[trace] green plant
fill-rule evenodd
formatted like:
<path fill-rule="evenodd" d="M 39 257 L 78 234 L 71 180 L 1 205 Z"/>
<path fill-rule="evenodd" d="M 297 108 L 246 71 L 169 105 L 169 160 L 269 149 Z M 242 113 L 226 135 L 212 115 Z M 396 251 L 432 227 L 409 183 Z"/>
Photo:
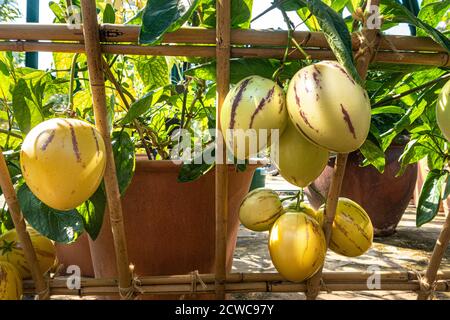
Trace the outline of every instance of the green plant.
<path fill-rule="evenodd" d="M 171 137 L 175 129 L 182 128 L 191 133 L 191 144 L 208 146 L 205 151 L 214 154 L 214 137 L 200 134 L 206 129 L 215 127 L 215 78 L 216 68 L 214 59 L 177 58 L 141 56 L 105 55 L 105 71 L 109 118 L 120 188 L 123 195 L 134 173 L 135 154 L 142 153 L 155 160 L 168 159 L 171 155 L 186 156 L 175 152 L 179 140 Z M 93 123 L 93 111 L 85 55 L 54 53 L 53 69 L 45 71 L 22 67 L 12 53 L 0 53 L 0 145 L 6 158 L 13 182 L 17 185 L 20 203 L 27 221 L 41 233 L 59 242 L 72 242 L 83 232 L 88 232 L 94 240 L 101 228 L 105 206 L 105 195 L 102 185 L 90 200 L 76 209 L 66 212 L 59 212 L 45 206 L 32 194 L 24 183 L 18 163 L 22 139 L 32 127 L 45 120 L 56 117 L 76 118 Z M 434 119 L 434 104 L 438 93 L 448 75 L 448 68 L 426 68 L 418 66 L 394 66 L 373 64 L 365 85 L 371 98 L 373 119 L 369 138 L 360 149 L 366 158 L 365 165 L 373 165 L 382 171 L 384 166 L 384 151 L 400 133 L 408 133 L 411 139 L 402 158 L 403 167 L 427 156 L 433 173 L 423 192 L 436 195 L 436 180 L 441 185 L 449 174 L 443 165 L 448 158 L 448 145 L 442 138 Z M 183 6 L 177 1 L 150 0 L 146 1 L 115 1 L 97 0 L 99 19 L 105 23 L 142 24 L 141 43 L 157 43 L 165 31 L 173 31 L 185 24 L 207 28 L 215 28 L 215 0 L 190 1 L 188 6 Z M 357 81 L 362 82 L 357 75 L 352 52 L 350 32 L 359 32 L 365 17 L 358 14 L 363 1 L 277 0 L 270 9 L 282 10 L 288 28 L 289 40 L 299 51 L 304 51 L 291 35 L 296 28 L 285 12 L 295 11 L 311 31 L 322 30 L 337 58 Z M 448 32 L 448 6 L 438 1 L 427 1 L 423 3 L 417 18 L 403 6 L 392 0 L 382 0 L 381 11 L 385 21 L 384 30 L 405 21 L 417 27 L 420 34 L 429 36 L 450 51 L 450 42 L 444 34 Z M 300 68 L 313 62 L 309 57 L 301 61 L 289 59 L 288 48 L 283 59 L 231 59 L 231 84 L 236 83 L 249 75 L 258 75 L 275 80 L 283 87 Z M 250 28 L 253 0 L 232 0 L 232 28 Z M 196 161 L 181 168 L 179 181 L 195 180 L 215 165 Z M 55 15 L 55 23 L 66 23 L 67 0 L 50 1 L 50 7 Z M 0 233 L 13 227 L 5 206 L 0 212 Z M 419 210 L 420 221 L 427 221 L 432 214 L 424 214 Z M 433 208 L 441 197 L 434 197 Z M 156 8 L 164 14 L 154 16 Z M 79 5 L 79 0 L 73 0 L 72 4 Z"/>

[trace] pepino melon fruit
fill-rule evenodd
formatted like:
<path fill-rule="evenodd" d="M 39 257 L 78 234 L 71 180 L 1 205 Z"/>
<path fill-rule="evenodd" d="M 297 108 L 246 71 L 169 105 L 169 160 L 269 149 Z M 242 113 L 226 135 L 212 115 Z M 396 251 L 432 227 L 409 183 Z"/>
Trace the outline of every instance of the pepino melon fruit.
<path fill-rule="evenodd" d="M 450 141 L 450 81 L 448 81 L 443 87 L 438 99 L 436 110 L 436 116 L 437 122 L 439 127 L 446 139 Z"/>
<path fill-rule="evenodd" d="M 348 73 L 339 63 L 332 61 L 323 61 L 300 69 L 290 81 L 286 98 L 289 115 L 295 126 L 303 135 L 316 144 L 330 151 L 342 153 L 347 153 L 357 150 L 365 141 L 369 131 L 371 119 L 371 106 L 367 93 Z"/>
<path fill-rule="evenodd" d="M 260 232 L 269 230 L 273 224 L 284 211 L 281 201 L 277 193 L 271 189 L 259 188 L 248 193 L 241 203 L 239 211 L 239 217 L 242 224 L 247 228 L 251 230 Z"/>
<path fill-rule="evenodd" d="M 269 242 L 269 250 L 272 261 L 275 267 L 283 277 L 290 281 L 299 282 L 306 280 L 315 274 L 324 263 L 326 252 L 326 241 L 321 227 L 314 219 L 303 213 L 299 212 L 285 212 L 273 225 L 270 231 Z"/>
<path fill-rule="evenodd" d="M 0 300 L 20 300 L 23 292 L 22 284 L 22 280 L 18 271 L 10 262 L 0 261 Z"/>
<path fill-rule="evenodd" d="M 329 152 L 325 149 L 314 144 L 309 141 L 299 132 L 295 129 L 292 123 L 289 123 L 279 141 L 278 150 L 278 157 L 273 157 L 274 163 L 282 177 L 290 183 L 299 187 L 306 187 L 320 175 L 326 166 L 329 158 Z"/>
<path fill-rule="evenodd" d="M 350 199 L 341 197 L 339 198 L 335 217 L 332 227 L 330 242 L 329 246 L 332 251 L 347 257 L 356 257 L 363 254 L 372 246 L 373 238 L 373 226 L 369 216 L 363 208 L 357 203 Z M 324 211 L 324 205 L 317 212 L 320 220 L 323 221 Z"/>
<path fill-rule="evenodd" d="M 59 210 L 69 210 L 77 207 L 90 198 L 102 181 L 106 163 L 105 145 L 100 133 L 91 125 L 81 120 L 55 118 L 41 123 L 32 129 L 25 138 L 22 146 L 20 160 L 21 167 L 24 178 L 31 191 L 43 202 L 50 207 Z"/>
<path fill-rule="evenodd" d="M 221 127 L 227 147 L 237 159 L 246 159 L 253 156 L 270 144 L 271 130 L 279 130 L 280 136 L 286 125 L 288 119 L 284 93 L 281 87 L 273 81 L 259 76 L 250 76 L 241 81 L 227 94 L 221 110 L 220 121 Z"/>
<path fill-rule="evenodd" d="M 31 272 L 22 247 L 19 241 L 17 233 L 15 229 L 13 229 L 0 236 L 0 261 L 6 261 L 12 263 L 17 269 L 23 279 L 31 278 Z M 56 249 L 52 241 L 31 228 L 26 228 L 30 236 L 42 274 L 44 274 L 56 264 Z"/>

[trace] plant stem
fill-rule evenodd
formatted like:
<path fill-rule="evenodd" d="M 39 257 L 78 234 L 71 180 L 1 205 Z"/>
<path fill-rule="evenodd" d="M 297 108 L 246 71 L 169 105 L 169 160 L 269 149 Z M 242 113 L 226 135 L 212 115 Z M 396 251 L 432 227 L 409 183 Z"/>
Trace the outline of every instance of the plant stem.
<path fill-rule="evenodd" d="M 0 133 L 7 134 L 13 137 L 18 138 L 23 140 L 23 138 L 21 134 L 13 132 L 8 129 L 8 130 L 0 128 Z"/>
<path fill-rule="evenodd" d="M 419 86 L 406 91 L 399 94 L 396 94 L 392 96 L 382 100 L 372 105 L 372 108 L 382 106 L 397 100 L 401 98 L 409 95 L 413 93 L 429 87 L 439 82 L 450 78 L 450 73 L 447 73 L 440 77 Z"/>
<path fill-rule="evenodd" d="M 74 54 L 71 66 L 69 88 L 69 110 L 72 111 L 73 111 L 73 100 L 74 90 L 75 76 L 77 65 L 77 61 L 79 54 L 77 53 L 75 54 Z"/>
<path fill-rule="evenodd" d="M 108 63 L 103 58 L 103 67 L 106 74 L 108 78 L 113 84 L 126 108 L 128 110 L 130 109 L 130 105 L 125 96 L 122 90 L 122 88 L 115 78 L 110 68 Z M 141 126 L 141 124 L 135 118 L 134 123 L 137 131 L 147 155 L 148 159 L 152 161 L 152 154 L 150 149 L 145 140 L 145 139 Z"/>

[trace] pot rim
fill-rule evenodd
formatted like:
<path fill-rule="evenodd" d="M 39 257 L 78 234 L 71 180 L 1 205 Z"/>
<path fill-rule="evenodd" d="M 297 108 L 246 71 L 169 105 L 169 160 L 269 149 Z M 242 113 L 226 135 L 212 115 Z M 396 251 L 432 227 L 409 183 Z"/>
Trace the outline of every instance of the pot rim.
<path fill-rule="evenodd" d="M 178 171 L 183 164 L 183 160 L 149 160 L 146 154 L 136 154 L 136 169 L 155 172 L 165 172 L 163 171 L 169 172 Z M 255 169 L 263 166 L 267 163 L 258 160 L 256 164 L 247 164 L 248 169 Z M 235 171 L 235 166 L 232 164 L 227 164 L 228 171 Z"/>

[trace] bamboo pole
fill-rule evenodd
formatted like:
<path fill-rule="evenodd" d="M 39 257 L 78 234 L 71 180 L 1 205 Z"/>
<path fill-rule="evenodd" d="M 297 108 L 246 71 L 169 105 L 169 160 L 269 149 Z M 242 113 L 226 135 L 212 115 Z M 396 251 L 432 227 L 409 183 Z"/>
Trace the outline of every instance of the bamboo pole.
<path fill-rule="evenodd" d="M 167 45 L 155 46 L 121 45 L 106 44 L 101 46 L 102 52 L 110 54 L 169 56 L 206 57 L 213 58 L 216 54 L 216 48 L 213 46 L 171 46 Z M 399 52 L 387 51 L 379 51 L 371 62 L 397 64 L 405 64 L 444 67 L 450 67 L 450 57 L 448 53 Z M 84 53 L 85 49 L 84 45 L 79 43 L 56 43 L 17 41 L 9 41 L 5 42 L 0 42 L 0 51 L 31 52 L 53 52 L 76 53 Z M 277 48 L 264 48 L 231 48 L 231 57 L 236 58 L 283 58 L 285 49 Z M 318 60 L 335 60 L 334 54 L 331 50 L 321 49 L 307 49 L 303 50 L 313 59 Z M 303 54 L 294 49 L 289 55 L 287 59 L 304 59 Z"/>
<path fill-rule="evenodd" d="M 225 284 L 227 269 L 227 244 L 228 234 L 227 230 L 228 220 L 228 170 L 226 162 L 226 149 L 220 125 L 220 116 L 223 103 L 229 90 L 230 82 L 230 45 L 231 17 L 230 0 L 216 0 L 216 61 L 217 65 L 216 70 L 217 94 L 216 123 L 216 155 L 215 178 L 215 216 L 216 220 L 215 235 L 215 289 L 216 299 L 221 300 L 225 299 Z"/>
<path fill-rule="evenodd" d="M 17 235 L 33 279 L 35 283 L 35 290 L 37 295 L 40 300 L 45 300 L 49 298 L 49 291 L 42 272 L 40 268 L 32 242 L 28 232 L 26 229 L 26 224 L 22 213 L 19 204 L 6 162 L 0 147 L 0 187 L 4 195 Z"/>
<path fill-rule="evenodd" d="M 428 300 L 432 297 L 433 289 L 436 279 L 438 270 L 440 266 L 442 259 L 449 244 L 450 236 L 450 214 L 448 214 L 441 231 L 437 241 L 434 247 L 433 252 L 431 257 L 424 277 L 421 282 L 421 287 L 418 293 L 417 300 Z"/>
<path fill-rule="evenodd" d="M 119 187 L 117 180 L 115 164 L 110 135 L 110 129 L 107 120 L 106 95 L 105 90 L 105 82 L 103 72 L 103 62 L 101 51 L 97 21 L 96 4 L 95 0 L 82 0 L 81 4 L 84 23 L 84 35 L 90 82 L 93 99 L 94 113 L 96 125 L 105 142 L 107 161 L 104 178 L 107 201 L 114 243 L 119 282 L 119 290 L 122 297 L 129 298 L 133 297 L 132 277 L 129 265 L 122 211 Z"/>
<path fill-rule="evenodd" d="M 83 41 L 83 33 L 81 28 L 69 28 L 64 24 L 14 24 L 0 23 L 0 39 L 6 40 L 55 41 Z M 279 47 L 284 48 L 287 44 L 287 31 L 271 30 L 235 29 L 231 31 L 230 45 L 241 45 Z M 444 48 L 429 37 L 418 37 L 398 35 L 384 35 L 380 41 L 379 50 L 447 52 Z M 196 28 L 182 28 L 176 31 L 165 34 L 162 39 L 163 44 L 216 44 L 216 30 L 212 29 Z M 99 26 L 100 30 L 101 41 L 118 43 L 122 42 L 133 43 L 138 43 L 140 26 L 103 24 Z M 293 38 L 304 47 L 330 48 L 322 32 L 294 31 Z M 359 34 L 352 34 L 352 43 L 355 50 L 360 48 Z"/>
<path fill-rule="evenodd" d="M 289 282 L 278 273 L 230 273 L 226 275 L 226 283 L 267 282 Z M 367 282 L 368 278 L 375 274 L 371 272 L 354 271 L 350 272 L 344 271 L 336 272 L 323 272 L 323 278 L 326 283 L 348 283 Z M 144 286 L 157 285 L 187 284 L 191 284 L 193 280 L 192 275 L 171 275 L 167 276 L 147 276 L 139 278 L 139 283 Z M 376 273 L 381 283 L 399 283 L 419 280 L 423 275 L 412 271 L 381 271 Z M 92 287 L 117 287 L 117 279 L 111 278 L 81 278 L 81 288 Z M 49 284 L 50 288 L 67 288 L 67 277 L 58 277 L 51 280 Z M 201 274 L 197 276 L 206 284 L 215 284 L 215 274 Z M 436 276 L 437 280 L 450 281 L 450 270 L 439 271 Z M 33 280 L 24 280 L 24 287 L 28 290 L 35 288 Z"/>
<path fill-rule="evenodd" d="M 328 281 L 325 285 L 321 285 L 319 291 L 415 291 L 420 289 L 420 280 L 415 280 L 393 281 L 387 281 L 381 282 L 379 286 L 369 288 L 366 280 L 356 280 L 348 282 Z M 225 292 L 230 293 L 271 292 L 305 292 L 308 286 L 304 283 L 296 283 L 285 281 L 261 281 L 235 282 L 227 282 Z M 214 293 L 216 288 L 214 282 L 210 282 L 193 290 L 192 283 L 156 284 L 148 284 L 140 283 L 139 290 L 142 295 L 153 294 L 181 294 L 204 293 Z M 116 295 L 119 293 L 118 286 L 97 284 L 97 285 L 86 286 L 82 285 L 80 289 L 70 289 L 65 286 L 51 286 L 50 291 L 52 296 L 57 295 L 91 296 Z M 436 283 L 436 291 L 446 292 L 450 292 L 450 282 L 447 280 L 438 280 Z M 33 291 L 33 286 L 24 286 L 24 294 Z M 102 279 L 93 279 L 93 281 L 98 280 Z"/>
<path fill-rule="evenodd" d="M 327 246 L 329 246 L 332 226 L 335 216 L 341 189 L 342 183 L 344 177 L 348 154 L 337 154 L 332 181 L 327 197 L 324 219 L 323 230 L 325 235 Z M 362 79 L 365 79 L 366 77 L 370 62 L 375 55 L 375 48 L 378 48 L 379 36 L 378 38 L 379 29 L 368 29 L 366 25 L 362 32 L 362 37 L 360 49 L 356 56 L 356 67 L 359 74 Z M 312 300 L 316 299 L 319 293 L 320 283 L 322 279 L 322 267 L 311 279 L 307 281 L 307 288 L 306 296 L 308 300 Z M 378 6 L 381 0 L 372 0 L 367 2 L 368 9 L 372 5 Z"/>

